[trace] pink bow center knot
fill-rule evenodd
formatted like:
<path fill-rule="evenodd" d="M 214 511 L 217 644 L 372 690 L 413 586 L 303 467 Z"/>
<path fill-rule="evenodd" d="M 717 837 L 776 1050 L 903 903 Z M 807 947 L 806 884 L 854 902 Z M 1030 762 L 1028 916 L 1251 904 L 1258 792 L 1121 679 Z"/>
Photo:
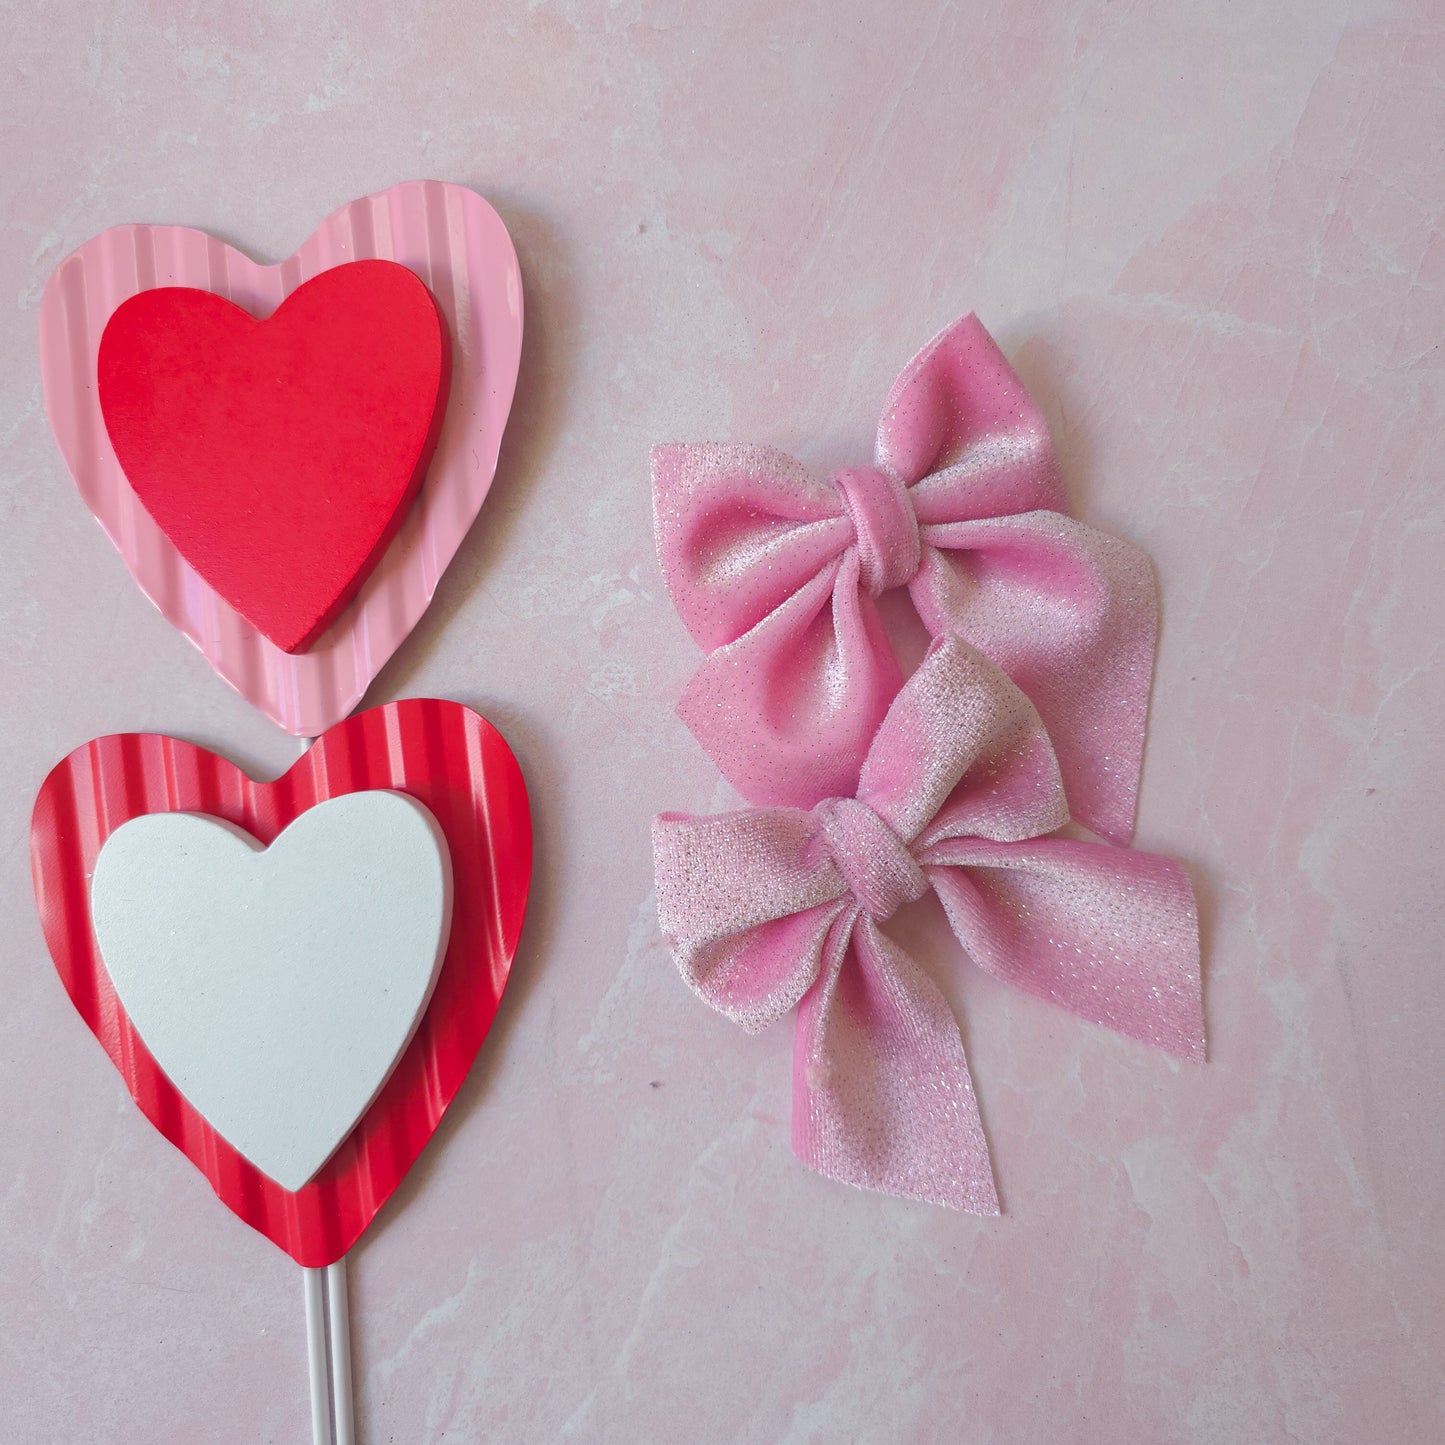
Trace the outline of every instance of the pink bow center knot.
<path fill-rule="evenodd" d="M 880 923 L 893 915 L 901 905 L 922 898 L 929 888 L 928 879 L 904 841 L 869 805 L 856 799 L 830 799 L 813 810 L 820 817 L 822 834 L 835 866 L 864 913 Z"/>
<path fill-rule="evenodd" d="M 873 597 L 911 582 L 921 562 L 921 543 L 917 515 L 904 480 L 891 473 L 869 465 L 836 471 L 831 479 L 839 493 L 855 533 L 860 563 L 860 580 L 865 590 Z"/>

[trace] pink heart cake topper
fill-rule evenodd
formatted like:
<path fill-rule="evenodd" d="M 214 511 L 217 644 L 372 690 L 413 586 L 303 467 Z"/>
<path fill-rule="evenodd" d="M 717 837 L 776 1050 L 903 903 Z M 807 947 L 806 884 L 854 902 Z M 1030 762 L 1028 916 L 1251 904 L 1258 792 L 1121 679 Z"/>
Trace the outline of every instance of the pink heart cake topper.
<path fill-rule="evenodd" d="M 203 231 L 174 226 L 127 225 L 104 231 L 59 263 L 40 304 L 42 385 L 53 432 L 83 498 L 116 546 L 141 588 L 240 694 L 289 732 L 313 737 L 349 713 L 422 614 L 490 489 L 519 366 L 523 315 L 520 270 L 502 219 L 481 197 L 462 187 L 439 182 L 406 182 L 335 211 L 294 255 L 277 265 L 261 265 Z M 428 288 L 446 324 L 450 345 L 450 390 L 434 452 L 419 493 L 383 553 L 338 617 L 304 652 L 284 652 L 223 598 L 182 555 L 138 497 L 119 462 L 102 414 L 96 381 L 101 337 L 112 314 L 131 297 L 160 287 L 188 287 L 216 293 L 258 318 L 269 316 L 308 279 L 345 263 L 369 259 L 392 260 L 414 272 Z"/>

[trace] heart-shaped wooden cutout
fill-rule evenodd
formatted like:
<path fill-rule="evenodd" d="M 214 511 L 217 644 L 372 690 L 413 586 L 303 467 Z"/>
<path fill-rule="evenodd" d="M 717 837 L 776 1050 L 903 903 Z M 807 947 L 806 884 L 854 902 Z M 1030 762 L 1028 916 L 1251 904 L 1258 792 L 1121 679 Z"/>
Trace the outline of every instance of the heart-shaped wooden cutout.
<path fill-rule="evenodd" d="M 430 998 L 449 932 L 450 864 L 441 830 L 421 804 L 401 793 L 368 789 L 319 802 L 288 825 L 268 848 L 224 820 L 187 812 L 146 813 L 112 831 L 98 855 L 91 885 L 91 915 L 100 953 L 122 1008 L 161 1070 L 214 1129 L 261 1171 L 291 1192 L 303 1187 L 355 1126 L 400 1057 Z"/>
<path fill-rule="evenodd" d="M 531 873 L 531 817 L 521 771 L 502 737 L 483 718 L 456 703 L 414 698 L 369 710 L 330 728 L 284 776 L 259 783 L 216 754 L 177 739 L 151 734 L 110 735 L 81 746 L 54 769 L 39 791 L 32 820 L 32 866 L 42 927 L 58 972 L 76 1008 L 107 1051 L 145 1116 L 201 1170 L 226 1206 L 305 1266 L 324 1267 L 350 1250 L 421 1152 L 464 1079 L 494 1019 L 519 938 Z M 318 802 L 374 789 L 400 792 L 428 809 L 445 838 L 455 881 L 447 945 L 431 998 L 410 1042 L 356 1126 L 310 1181 L 293 1193 L 246 1160 L 193 1106 L 161 1069 L 122 1006 L 99 951 L 89 886 L 101 849 L 118 827 L 145 814 L 183 812 L 221 818 L 266 846 Z"/>
<path fill-rule="evenodd" d="M 160 287 L 135 294 L 106 323 L 97 358 L 98 396 L 109 440 L 135 494 L 181 556 L 243 618 L 285 653 L 303 651 L 332 622 L 380 558 L 419 488 L 434 447 L 446 400 L 448 341 L 439 311 L 418 276 L 395 262 L 369 259 L 324 270 L 291 292 L 271 316 L 259 319 L 222 297 L 196 288 Z"/>
<path fill-rule="evenodd" d="M 314 736 L 350 712 L 424 611 L 489 491 L 517 377 L 522 337 L 522 288 L 516 254 L 501 219 L 481 197 L 461 186 L 413 180 L 350 204 L 333 213 L 293 256 L 277 265 L 261 265 L 202 231 L 176 226 L 121 226 L 105 231 L 62 260 L 48 282 L 40 306 L 40 358 L 45 401 L 53 432 L 83 498 L 119 551 L 137 582 L 168 619 L 200 649 L 220 675 L 258 709 L 296 736 Z M 107 433 L 98 398 L 97 364 L 100 339 L 113 312 L 133 295 L 163 286 L 209 290 L 258 317 L 269 316 L 307 280 L 344 263 L 367 259 L 393 260 L 418 275 L 437 303 L 450 338 L 450 384 L 440 432 L 421 489 L 377 563 L 335 621 L 303 652 L 287 653 L 256 629 L 187 563 L 130 487 Z"/>

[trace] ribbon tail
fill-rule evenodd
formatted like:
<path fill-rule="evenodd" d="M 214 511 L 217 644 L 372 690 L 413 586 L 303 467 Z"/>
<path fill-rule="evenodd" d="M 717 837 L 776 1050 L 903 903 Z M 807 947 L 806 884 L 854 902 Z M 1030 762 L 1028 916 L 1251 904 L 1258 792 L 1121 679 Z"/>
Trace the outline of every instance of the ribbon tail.
<path fill-rule="evenodd" d="M 988 1216 L 1000 1212 L 987 1146 L 957 1022 L 938 989 L 911 958 L 880 932 L 872 920 L 855 912 L 838 918 L 826 948 L 821 977 L 800 1003 L 795 1044 L 793 1146 L 798 1159 L 823 1175 L 854 1186 Z"/>
<path fill-rule="evenodd" d="M 698 670 L 679 703 L 678 714 L 730 783 L 751 803 L 809 808 L 828 797 L 853 795 L 867 747 L 903 680 L 873 600 L 860 592 L 858 551 L 852 547 L 743 636 L 712 653 Z"/>
<path fill-rule="evenodd" d="M 1133 833 L 1155 647 L 1158 606 L 1153 568 L 1147 556 L 1133 545 L 1052 511 L 1036 511 L 1022 516 L 925 526 L 923 560 L 909 589 L 920 616 L 934 636 L 955 633 L 997 663 L 1037 707 L 1056 752 L 1072 816 L 1109 841 L 1127 845 Z"/>

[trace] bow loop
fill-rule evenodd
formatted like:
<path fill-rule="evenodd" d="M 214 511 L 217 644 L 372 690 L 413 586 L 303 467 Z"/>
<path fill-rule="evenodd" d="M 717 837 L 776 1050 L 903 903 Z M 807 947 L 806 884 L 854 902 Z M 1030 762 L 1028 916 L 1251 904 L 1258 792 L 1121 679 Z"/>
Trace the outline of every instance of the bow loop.
<path fill-rule="evenodd" d="M 1046 422 L 1015 371 L 977 317 L 970 314 L 944 329 L 906 365 L 886 399 L 875 449 L 878 464 L 908 482 L 921 523 L 983 519 L 1065 508 L 1066 500 Z"/>
<path fill-rule="evenodd" d="M 1034 837 L 1061 827 L 1069 815 L 1054 749 L 1036 711 L 1022 691 L 983 655 L 955 636 L 935 640 L 921 665 L 899 693 L 882 722 L 860 770 L 858 792 L 902 839 L 929 842 L 938 836 L 963 834 L 1005 842 Z"/>
<path fill-rule="evenodd" d="M 810 474 L 801 464 L 774 448 L 737 444 L 673 445 L 655 446 L 651 455 L 655 530 L 664 581 L 685 626 L 702 647 L 715 650 L 735 641 L 788 601 L 811 580 L 835 565 L 851 540 L 851 529 L 835 490 Z"/>
<path fill-rule="evenodd" d="M 818 819 L 796 809 L 755 809 L 702 818 L 670 813 L 654 819 L 653 834 L 659 928 L 669 942 L 684 978 L 711 1006 L 751 1031 L 767 1026 L 793 1007 L 817 978 L 829 929 L 846 906 L 847 887 L 819 837 Z"/>
<path fill-rule="evenodd" d="M 928 881 L 904 842 L 870 806 L 854 799 L 834 799 L 823 802 L 815 809 L 834 864 L 864 912 L 879 922 L 891 916 L 903 903 L 915 901 L 928 891 Z"/>
<path fill-rule="evenodd" d="M 911 582 L 919 567 L 921 551 L 918 521 L 906 486 L 896 475 L 873 467 L 855 467 L 836 472 L 832 479 L 854 528 L 860 561 L 860 582 L 873 597 Z"/>

